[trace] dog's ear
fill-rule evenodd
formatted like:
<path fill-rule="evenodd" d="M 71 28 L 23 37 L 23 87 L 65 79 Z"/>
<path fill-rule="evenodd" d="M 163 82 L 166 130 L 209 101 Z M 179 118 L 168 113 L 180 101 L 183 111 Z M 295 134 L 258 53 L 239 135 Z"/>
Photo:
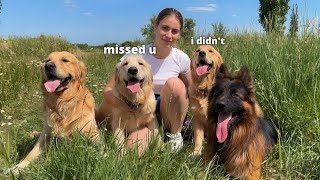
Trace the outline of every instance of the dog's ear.
<path fill-rule="evenodd" d="M 80 74 L 79 77 L 81 85 L 82 84 L 84 84 L 86 79 L 86 68 L 83 62 L 81 61 L 79 61 L 79 66 L 80 72 L 79 70 Z"/>
<path fill-rule="evenodd" d="M 248 89 L 249 91 L 253 93 L 255 92 L 255 88 L 252 81 L 252 77 L 248 67 L 247 65 L 243 65 L 239 72 L 238 73 L 236 77 L 236 79 L 237 79 L 241 80 Z"/>
<path fill-rule="evenodd" d="M 222 79 L 226 77 L 229 73 L 228 69 L 225 63 L 222 63 L 219 68 L 217 72 L 216 79 Z"/>
<path fill-rule="evenodd" d="M 221 55 L 217 52 L 217 58 L 218 58 L 216 62 L 215 60 L 216 64 L 216 72 L 215 70 L 216 74 L 217 74 L 221 65 L 223 64 L 223 60 Z"/>
<path fill-rule="evenodd" d="M 120 67 L 122 63 L 123 62 L 118 62 L 115 67 L 114 72 L 115 81 L 117 84 L 120 83 L 119 72 Z"/>
<path fill-rule="evenodd" d="M 151 65 L 147 63 L 146 65 L 148 70 L 148 77 L 149 83 L 148 81 L 149 85 L 153 86 L 153 75 Z"/>
<path fill-rule="evenodd" d="M 191 60 L 190 67 L 191 71 L 194 71 L 196 62 L 195 58 L 197 57 L 198 53 L 197 51 L 199 50 L 199 46 L 194 52 L 190 60 Z"/>
<path fill-rule="evenodd" d="M 219 53 L 217 54 L 218 58 L 218 67 L 222 66 L 220 65 L 223 64 L 223 60 L 221 55 Z"/>

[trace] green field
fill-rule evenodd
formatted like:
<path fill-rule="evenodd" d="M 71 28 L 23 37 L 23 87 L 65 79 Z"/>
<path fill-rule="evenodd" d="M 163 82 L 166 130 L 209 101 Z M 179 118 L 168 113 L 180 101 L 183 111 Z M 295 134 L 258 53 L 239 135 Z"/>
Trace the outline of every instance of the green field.
<path fill-rule="evenodd" d="M 248 65 L 252 73 L 257 90 L 257 98 L 261 105 L 266 117 L 273 119 L 279 125 L 281 133 L 281 140 L 263 164 L 263 179 L 320 179 L 320 37 L 315 35 L 305 36 L 295 39 L 291 39 L 274 35 L 267 36 L 253 33 L 235 33 L 225 37 L 225 45 L 219 45 L 217 48 L 232 71 L 236 71 L 244 64 Z M 41 36 L 36 38 L 24 37 L 12 37 L 5 40 L 0 38 L 0 179 L 15 177 L 5 177 L 1 171 L 18 163 L 30 150 L 37 139 L 31 136 L 33 131 L 41 131 L 42 125 L 42 102 L 40 78 L 40 66 L 48 54 L 53 51 L 67 50 L 73 53 L 87 64 L 87 79 L 86 84 L 93 94 L 97 105 L 102 102 L 102 91 L 112 72 L 115 64 L 121 55 L 103 55 L 103 49 L 98 49 L 88 52 L 83 52 L 64 39 L 48 36 Z M 202 166 L 200 158 L 191 157 L 192 145 L 191 141 L 186 143 L 185 148 L 179 153 L 175 154 L 166 149 L 157 149 L 152 146 L 146 155 L 139 159 L 135 153 L 130 153 L 119 159 L 117 149 L 112 142 L 110 135 L 105 135 L 103 145 L 92 145 L 80 136 L 76 136 L 74 141 L 53 139 L 49 149 L 27 169 L 21 173 L 20 179 L 184 179 L 226 179 L 225 172 L 221 165 Z M 181 42 L 177 45 L 190 56 L 197 47 L 187 42 Z M 104 155 L 100 152 L 104 145 Z"/>

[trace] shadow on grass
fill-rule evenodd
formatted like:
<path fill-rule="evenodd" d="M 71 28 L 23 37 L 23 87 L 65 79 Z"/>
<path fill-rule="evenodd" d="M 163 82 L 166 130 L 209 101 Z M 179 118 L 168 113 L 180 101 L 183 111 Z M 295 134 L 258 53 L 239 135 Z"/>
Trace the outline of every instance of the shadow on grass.
<path fill-rule="evenodd" d="M 32 149 L 36 143 L 40 135 L 41 134 L 37 135 L 31 138 L 25 139 L 21 142 L 22 143 L 17 144 L 17 150 L 18 154 L 17 161 L 20 161 L 27 156 L 27 155 Z"/>

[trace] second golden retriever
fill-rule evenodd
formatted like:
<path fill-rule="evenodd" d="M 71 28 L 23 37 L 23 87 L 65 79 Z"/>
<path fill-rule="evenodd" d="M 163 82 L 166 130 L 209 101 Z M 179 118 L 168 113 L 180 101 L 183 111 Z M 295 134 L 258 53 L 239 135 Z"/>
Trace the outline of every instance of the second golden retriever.
<path fill-rule="evenodd" d="M 193 55 L 191 59 L 191 72 L 192 80 L 193 84 L 189 87 L 190 101 L 190 109 L 193 114 L 192 125 L 193 130 L 194 146 L 193 155 L 200 155 L 202 150 L 202 146 L 204 139 L 205 133 L 205 129 L 207 122 L 208 95 L 214 83 L 214 79 L 217 71 L 220 66 L 223 62 L 222 58 L 219 52 L 210 45 L 200 45 L 196 50 Z"/>
<path fill-rule="evenodd" d="M 19 174 L 19 170 L 24 168 L 37 157 L 39 156 L 44 149 L 49 145 L 52 132 L 59 137 L 72 138 L 72 134 L 76 131 L 78 131 L 96 143 L 100 140 L 99 130 L 96 123 L 94 113 L 95 104 L 94 99 L 88 89 L 84 86 L 86 74 L 86 71 L 84 63 L 78 60 L 73 54 L 63 51 L 65 52 L 54 52 L 49 55 L 42 67 L 42 85 L 44 100 L 43 109 L 44 118 L 43 129 L 37 142 L 34 147 L 24 160 L 23 160 L 17 165 L 11 169 L 14 174 Z"/>
<path fill-rule="evenodd" d="M 124 145 L 126 139 L 126 135 L 131 133 L 144 127 L 147 127 L 156 137 L 158 134 L 158 124 L 155 113 L 156 103 L 155 96 L 153 90 L 153 75 L 151 70 L 151 66 L 140 56 L 130 56 L 125 59 L 116 65 L 115 74 L 115 84 L 112 90 L 113 95 L 119 99 L 127 104 L 135 112 L 125 112 L 119 108 L 114 107 L 112 110 L 111 128 L 116 138 L 116 144 L 120 147 L 122 152 L 125 152 Z M 143 154 L 143 152 L 139 152 L 139 156 Z"/>

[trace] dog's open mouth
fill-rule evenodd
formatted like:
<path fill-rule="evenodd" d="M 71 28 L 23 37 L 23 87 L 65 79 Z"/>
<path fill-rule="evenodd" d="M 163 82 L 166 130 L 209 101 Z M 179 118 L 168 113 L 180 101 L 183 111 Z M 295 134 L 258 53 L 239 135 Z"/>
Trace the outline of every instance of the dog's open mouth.
<path fill-rule="evenodd" d="M 198 76 L 200 76 L 206 73 L 212 68 L 212 64 L 207 63 L 205 60 L 201 59 L 198 63 L 197 65 L 196 72 Z"/>
<path fill-rule="evenodd" d="M 48 75 L 48 80 L 44 83 L 45 89 L 46 87 L 47 92 L 52 93 L 56 91 L 60 91 L 61 90 L 71 81 L 72 77 L 70 74 L 68 77 L 64 78 L 60 78 L 55 76 L 51 74 Z"/>
<path fill-rule="evenodd" d="M 140 80 L 137 80 L 139 79 L 132 77 L 134 78 L 131 78 L 127 81 L 125 80 L 126 87 L 133 93 L 137 93 L 141 88 L 144 81 L 144 79 Z"/>
<path fill-rule="evenodd" d="M 237 119 L 238 115 L 238 113 L 236 112 L 220 112 L 218 116 L 218 121 L 216 131 L 216 136 L 218 140 L 219 143 L 222 143 L 227 139 L 228 135 L 228 131 L 233 124 L 236 119 Z"/>

